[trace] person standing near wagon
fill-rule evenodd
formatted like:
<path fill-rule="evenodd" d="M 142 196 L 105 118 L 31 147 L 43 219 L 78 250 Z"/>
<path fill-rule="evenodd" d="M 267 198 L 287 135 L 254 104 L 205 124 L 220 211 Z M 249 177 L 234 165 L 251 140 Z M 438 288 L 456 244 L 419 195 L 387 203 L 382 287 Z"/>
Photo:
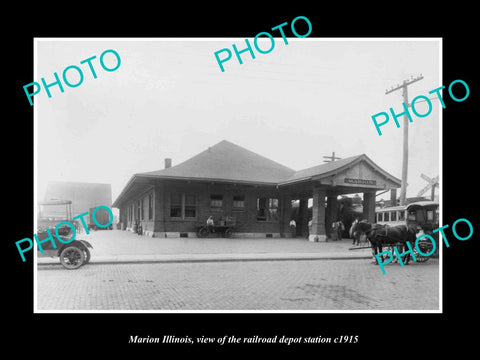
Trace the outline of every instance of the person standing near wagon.
<path fill-rule="evenodd" d="M 311 218 L 308 222 L 308 233 L 306 238 L 309 239 L 309 235 L 310 235 L 312 231 L 312 227 L 313 221 Z"/>
<path fill-rule="evenodd" d="M 293 218 L 290 222 L 289 227 L 290 225 L 291 234 L 292 238 L 295 238 L 296 236 L 296 223 L 294 219 Z"/>
<path fill-rule="evenodd" d="M 215 232 L 214 229 L 214 221 L 212 216 L 209 216 L 209 217 L 206 222 L 207 226 L 207 228 L 211 233 Z"/>
<path fill-rule="evenodd" d="M 334 241 L 338 240 L 338 222 L 332 222 L 332 230 L 330 236 L 331 236 L 331 240 Z"/>
<path fill-rule="evenodd" d="M 338 236 L 338 240 L 342 240 L 342 236 L 343 232 L 345 229 L 343 222 L 340 219 L 337 223 L 338 227 L 337 226 Z"/>

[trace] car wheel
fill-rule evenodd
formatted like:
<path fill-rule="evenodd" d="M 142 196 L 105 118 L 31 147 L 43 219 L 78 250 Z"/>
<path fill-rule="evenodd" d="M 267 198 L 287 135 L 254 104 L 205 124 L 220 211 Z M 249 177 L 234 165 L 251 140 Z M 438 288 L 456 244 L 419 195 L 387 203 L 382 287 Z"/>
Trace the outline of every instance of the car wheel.
<path fill-rule="evenodd" d="M 63 266 L 67 269 L 76 269 L 83 265 L 85 261 L 85 255 L 83 250 L 75 246 L 69 246 L 61 251 L 60 256 L 60 261 Z"/>
<path fill-rule="evenodd" d="M 91 256 L 90 252 L 86 247 L 83 251 L 85 256 L 85 259 L 84 264 L 85 264 L 89 263 Z"/>

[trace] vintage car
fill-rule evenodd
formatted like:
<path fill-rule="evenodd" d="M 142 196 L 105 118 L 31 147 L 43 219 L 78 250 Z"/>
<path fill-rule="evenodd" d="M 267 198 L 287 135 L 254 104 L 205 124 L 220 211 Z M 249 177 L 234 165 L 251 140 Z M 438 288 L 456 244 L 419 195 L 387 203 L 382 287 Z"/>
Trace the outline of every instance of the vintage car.
<path fill-rule="evenodd" d="M 89 262 L 91 256 L 89 248 L 93 248 L 91 244 L 87 241 L 76 238 L 76 222 L 72 220 L 71 201 L 65 200 L 55 200 L 53 201 L 44 201 L 38 203 L 37 231 L 36 235 L 37 249 L 37 256 L 42 257 L 59 257 L 61 264 L 67 269 L 76 269 Z M 71 224 L 73 228 L 67 224 Z"/>

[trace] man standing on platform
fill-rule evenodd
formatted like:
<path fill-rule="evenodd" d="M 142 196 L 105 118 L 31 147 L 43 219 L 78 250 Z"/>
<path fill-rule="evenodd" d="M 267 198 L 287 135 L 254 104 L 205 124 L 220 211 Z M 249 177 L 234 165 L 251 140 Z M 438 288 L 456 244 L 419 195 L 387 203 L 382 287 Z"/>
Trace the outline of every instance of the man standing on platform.
<path fill-rule="evenodd" d="M 294 219 L 291 220 L 289 225 L 290 225 L 291 234 L 292 238 L 295 238 L 296 236 L 296 223 Z"/>

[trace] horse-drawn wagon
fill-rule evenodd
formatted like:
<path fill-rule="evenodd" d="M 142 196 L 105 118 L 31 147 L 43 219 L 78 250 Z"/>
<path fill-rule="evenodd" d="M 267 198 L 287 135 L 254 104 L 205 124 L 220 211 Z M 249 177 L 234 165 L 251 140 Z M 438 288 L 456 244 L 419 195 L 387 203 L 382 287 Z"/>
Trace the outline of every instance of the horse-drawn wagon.
<path fill-rule="evenodd" d="M 381 209 L 377 212 L 377 223 L 371 224 L 365 221 L 355 221 L 352 225 L 350 232 L 357 246 L 349 249 L 358 249 L 371 247 L 374 256 L 379 253 L 385 248 L 395 255 L 393 249 L 396 245 L 399 253 L 403 253 L 409 243 L 416 261 L 421 262 L 428 261 L 433 251 L 434 244 L 421 235 L 426 234 L 432 237 L 435 241 L 436 249 L 438 249 L 438 233 L 433 233 L 432 230 L 438 227 L 438 203 L 430 201 L 421 201 L 401 207 L 396 207 Z M 363 234 L 370 241 L 370 246 L 360 246 L 360 239 Z M 410 258 L 410 252 L 406 256 L 406 265 Z"/>

